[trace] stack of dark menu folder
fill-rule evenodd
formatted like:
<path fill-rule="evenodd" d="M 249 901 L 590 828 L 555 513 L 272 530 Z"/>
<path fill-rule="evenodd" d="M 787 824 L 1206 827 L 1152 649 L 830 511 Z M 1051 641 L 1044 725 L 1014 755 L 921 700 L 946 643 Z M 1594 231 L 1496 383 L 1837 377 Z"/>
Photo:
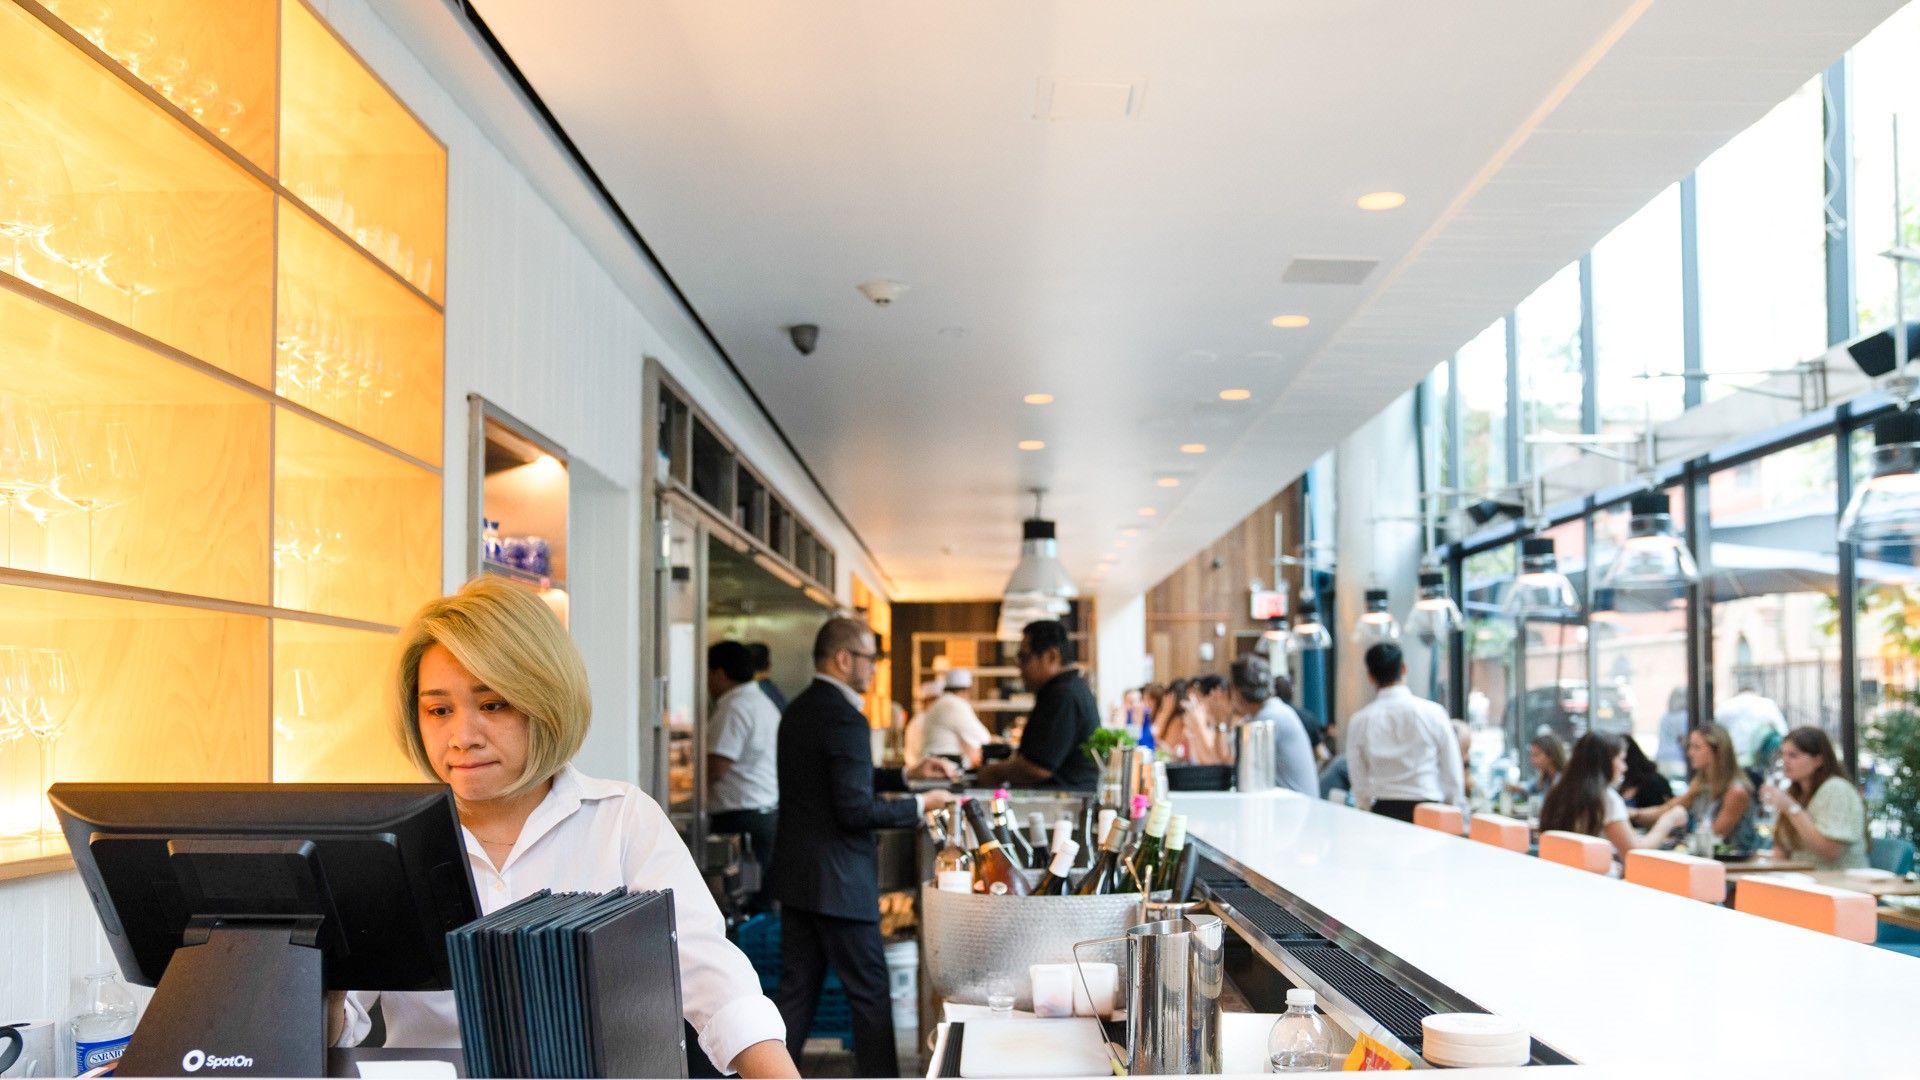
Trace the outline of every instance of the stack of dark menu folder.
<path fill-rule="evenodd" d="M 477 1078 L 630 1077 L 686 1077 L 686 1061 L 671 891 L 554 894 L 544 890 L 447 934 L 467 1075 Z"/>

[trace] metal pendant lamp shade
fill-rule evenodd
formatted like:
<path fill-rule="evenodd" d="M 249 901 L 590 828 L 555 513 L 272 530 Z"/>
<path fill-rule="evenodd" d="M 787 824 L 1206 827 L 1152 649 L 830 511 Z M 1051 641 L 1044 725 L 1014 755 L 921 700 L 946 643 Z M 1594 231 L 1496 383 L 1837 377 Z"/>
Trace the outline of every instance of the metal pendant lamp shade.
<path fill-rule="evenodd" d="M 1364 591 L 1365 611 L 1357 618 L 1352 635 L 1353 644 L 1364 648 L 1378 643 L 1397 641 L 1402 629 L 1391 613 L 1388 590 L 1371 588 Z"/>
<path fill-rule="evenodd" d="M 1578 615 L 1582 607 L 1578 592 L 1567 577 L 1558 570 L 1553 539 L 1534 536 L 1521 541 L 1521 572 L 1512 584 L 1501 605 L 1506 617 L 1563 618 Z"/>
<path fill-rule="evenodd" d="M 1839 522 L 1838 537 L 1843 542 L 1866 544 L 1920 541 L 1920 412 L 1901 411 L 1875 421 L 1870 477 L 1856 488 Z"/>
<path fill-rule="evenodd" d="M 1057 557 L 1057 544 L 1054 521 L 1031 517 L 1023 522 L 1023 535 L 1020 558 L 1003 592 L 997 636 L 1007 640 L 1018 639 L 1028 623 L 1059 618 L 1071 612 L 1070 601 L 1079 595 L 1079 590 Z"/>
<path fill-rule="evenodd" d="M 1446 589 L 1444 574 L 1438 571 L 1422 571 L 1419 576 L 1419 598 L 1414 605 L 1407 624 L 1408 631 L 1425 645 L 1432 646 L 1447 641 L 1450 635 L 1462 627 L 1462 614 Z"/>
<path fill-rule="evenodd" d="M 1628 537 L 1621 545 L 1598 584 L 1602 589 L 1640 591 L 1681 590 L 1699 578 L 1694 558 L 1673 529 L 1669 498 L 1665 493 L 1649 491 L 1633 496 L 1630 505 L 1631 518 Z"/>
<path fill-rule="evenodd" d="M 1294 653 L 1322 651 L 1332 647 L 1332 636 L 1318 617 L 1316 601 L 1308 597 L 1303 599 L 1299 607 L 1299 620 L 1294 624 L 1292 636 L 1288 643 L 1289 651 Z"/>

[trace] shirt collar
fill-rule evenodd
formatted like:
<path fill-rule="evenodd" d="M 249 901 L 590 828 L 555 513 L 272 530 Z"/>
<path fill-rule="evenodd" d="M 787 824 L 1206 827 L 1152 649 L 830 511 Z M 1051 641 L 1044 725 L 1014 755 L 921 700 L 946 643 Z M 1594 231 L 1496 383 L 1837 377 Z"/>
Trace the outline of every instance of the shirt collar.
<path fill-rule="evenodd" d="M 738 685 L 721 695 L 715 702 L 715 712 L 717 713 L 724 709 L 730 700 L 745 691 L 751 691 L 765 697 L 765 694 L 756 681 L 750 681 Z"/>
<path fill-rule="evenodd" d="M 508 869 L 534 844 L 577 812 L 583 804 L 617 796 L 621 793 L 619 785 L 612 781 L 585 776 L 568 763 L 553 775 L 550 790 L 526 820 L 505 865 L 497 868 L 503 872 Z M 465 826 L 469 853 L 489 858 L 472 833 Z"/>
<path fill-rule="evenodd" d="M 864 702 L 861 696 L 847 684 L 833 677 L 816 671 L 815 676 L 817 680 L 825 682 L 838 689 L 857 710 L 864 709 Z"/>
<path fill-rule="evenodd" d="M 1044 691 L 1058 687 L 1064 688 L 1067 682 L 1079 677 L 1080 672 L 1077 667 L 1069 666 L 1064 668 L 1057 674 L 1048 680 L 1041 689 Z"/>
<path fill-rule="evenodd" d="M 1397 684 L 1377 690 L 1376 700 L 1400 700 L 1412 697 L 1411 690 L 1403 684 Z"/>

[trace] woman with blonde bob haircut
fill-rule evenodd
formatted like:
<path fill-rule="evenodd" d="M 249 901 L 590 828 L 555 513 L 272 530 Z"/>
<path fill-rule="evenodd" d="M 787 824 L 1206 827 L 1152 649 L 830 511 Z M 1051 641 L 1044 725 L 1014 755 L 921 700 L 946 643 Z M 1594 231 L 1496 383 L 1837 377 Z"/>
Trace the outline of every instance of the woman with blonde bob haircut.
<path fill-rule="evenodd" d="M 500 579 L 480 578 L 420 609 L 401 635 L 394 681 L 393 720 L 396 736 L 422 774 L 453 789 L 482 912 L 490 912 L 537 892 L 673 889 L 684 1013 L 708 1059 L 721 1068 L 750 1077 L 796 1077 L 797 1071 L 786 1050 L 784 1024 L 744 955 L 725 938 L 723 920 L 685 846 L 658 805 L 633 785 L 585 776 L 571 764 L 590 726 L 591 702 L 585 666 L 571 638 L 545 603 L 527 589 Z M 332 1011 L 336 1045 L 355 1045 L 368 1034 L 372 1001 L 381 997 L 391 1047 L 458 1046 L 460 1036 L 451 992 L 351 994 Z"/>

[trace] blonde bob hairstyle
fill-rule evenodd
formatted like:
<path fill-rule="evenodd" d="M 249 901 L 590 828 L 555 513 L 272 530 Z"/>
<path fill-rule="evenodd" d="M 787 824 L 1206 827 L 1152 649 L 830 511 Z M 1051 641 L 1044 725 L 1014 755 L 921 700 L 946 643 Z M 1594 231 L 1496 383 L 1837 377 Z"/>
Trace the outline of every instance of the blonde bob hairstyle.
<path fill-rule="evenodd" d="M 524 771 L 504 797 L 522 794 L 547 781 L 577 754 L 590 724 L 591 704 L 587 673 L 575 643 L 549 607 L 530 590 L 496 577 L 471 579 L 454 594 L 431 601 L 418 611 L 400 635 L 392 719 L 395 733 L 414 765 L 430 780 L 440 780 L 432 765 L 433 755 L 423 743 L 419 722 L 419 671 L 422 654 L 434 644 L 443 645 L 464 668 L 528 719 L 528 753 Z"/>

